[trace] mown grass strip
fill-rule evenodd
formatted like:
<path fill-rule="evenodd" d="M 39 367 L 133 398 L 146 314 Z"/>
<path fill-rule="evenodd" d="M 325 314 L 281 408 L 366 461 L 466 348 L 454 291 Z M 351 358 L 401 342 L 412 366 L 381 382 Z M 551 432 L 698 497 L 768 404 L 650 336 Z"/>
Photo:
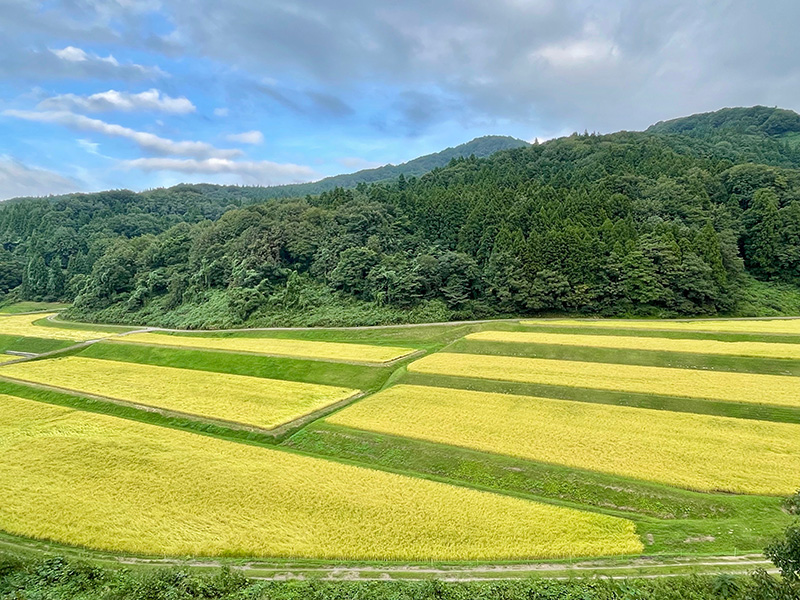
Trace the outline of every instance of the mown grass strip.
<path fill-rule="evenodd" d="M 0 528 L 11 533 L 104 550 L 149 554 L 249 556 L 346 559 L 447 560 L 514 559 L 638 553 L 643 548 L 630 521 L 307 457 L 285 452 L 230 443 L 96 414 L 84 413 L 3 395 L 0 399 L 0 495 Z"/>
<path fill-rule="evenodd" d="M 369 390 L 379 388 L 392 372 L 392 367 L 375 367 L 288 358 L 281 358 L 220 352 L 116 343 L 101 342 L 90 346 L 79 354 L 83 357 L 137 363 L 284 380 Z"/>
<path fill-rule="evenodd" d="M 17 314 L 35 312 L 43 312 L 60 310 L 69 307 L 69 304 L 54 302 L 44 302 L 24 301 L 0 307 L 0 314 Z"/>
<path fill-rule="evenodd" d="M 9 350 L 36 354 L 40 354 L 66 348 L 74 344 L 74 342 L 67 340 L 62 340 L 35 338 L 13 335 L 5 335 L 0 332 L 0 352 L 5 352 Z"/>
<path fill-rule="evenodd" d="M 800 407 L 800 378 L 776 375 L 707 371 L 674 368 L 502 356 L 449 353 L 442 352 L 427 356 L 410 364 L 407 371 L 413 372 L 565 386 L 666 395 L 724 401 L 794 407 Z"/>
<path fill-rule="evenodd" d="M 267 429 L 272 429 L 282 424 L 354 395 L 358 391 L 353 389 L 174 368 L 69 356 L 70 357 L 5 365 L 0 368 L 0 375 L 17 379 L 125 401 L 144 406 Z"/>
<path fill-rule="evenodd" d="M 746 357 L 645 350 L 633 350 L 597 347 L 484 341 L 473 339 L 461 339 L 446 347 L 446 352 L 539 358 L 588 362 L 610 363 L 675 368 L 800 376 L 800 360 Z"/>
<path fill-rule="evenodd" d="M 413 438 L 638 479 L 697 490 L 768 495 L 789 495 L 800 485 L 800 426 L 796 425 L 574 402 L 500 394 L 404 385 L 396 385 L 326 418 L 330 424 Z"/>
<path fill-rule="evenodd" d="M 800 359 L 800 344 L 752 342 L 729 342 L 713 340 L 697 340 L 653 338 L 639 338 L 628 336 L 602 336 L 571 334 L 554 334 L 535 332 L 484 331 L 466 335 L 467 340 L 522 344 L 547 344 L 567 346 L 672 352 L 706 355 L 720 355 L 785 359 Z"/>
<path fill-rule="evenodd" d="M 371 345 L 270 338 L 215 338 L 154 333 L 135 333 L 118 339 L 123 342 L 175 347 L 194 348 L 297 357 L 379 364 L 394 361 L 414 352 L 414 349 Z"/>
<path fill-rule="evenodd" d="M 604 319 L 590 320 L 571 320 L 521 321 L 523 325 L 576 326 L 594 328 L 640 329 L 672 331 L 686 331 L 781 334 L 800 335 L 800 319 L 744 320 L 729 319 L 707 320 L 661 320 L 645 321 Z"/>
<path fill-rule="evenodd" d="M 800 408 L 785 407 L 717 401 L 680 397 L 551 385 L 536 384 L 451 376 L 416 373 L 405 373 L 396 381 L 413 385 L 440 387 L 559 399 L 600 404 L 605 404 L 681 412 L 787 423 L 800 424 Z"/>

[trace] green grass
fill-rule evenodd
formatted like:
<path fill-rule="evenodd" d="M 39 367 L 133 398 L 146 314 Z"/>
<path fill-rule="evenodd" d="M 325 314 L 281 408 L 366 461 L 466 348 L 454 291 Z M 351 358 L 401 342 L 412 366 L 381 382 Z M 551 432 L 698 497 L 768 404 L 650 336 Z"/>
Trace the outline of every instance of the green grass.
<path fill-rule="evenodd" d="M 438 349 L 468 333 L 480 330 L 483 326 L 479 324 L 469 324 L 467 325 L 422 325 L 381 327 L 358 329 L 345 329 L 329 328 L 294 330 L 245 331 L 229 332 L 182 332 L 181 335 L 193 335 L 205 337 L 228 337 L 297 339 L 301 340 L 369 344 L 376 345 L 399 346 L 430 350 Z"/>
<path fill-rule="evenodd" d="M 17 314 L 33 312 L 43 312 L 58 311 L 69 307 L 71 305 L 57 302 L 42 302 L 24 301 L 0 307 L 0 314 Z"/>
<path fill-rule="evenodd" d="M 69 321 L 58 319 L 51 320 L 47 318 L 41 318 L 32 323 L 37 326 L 80 331 L 93 331 L 116 334 L 134 330 L 136 328 L 114 325 L 96 325 L 88 323 L 84 323 Z"/>
<path fill-rule="evenodd" d="M 800 408 L 750 404 L 627 392 L 591 389 L 585 388 L 481 379 L 407 372 L 396 381 L 405 384 L 452 388 L 569 400 L 575 401 L 626 406 L 759 420 L 789 423 L 800 423 Z"/>
<path fill-rule="evenodd" d="M 364 390 L 372 390 L 380 388 L 393 371 L 392 367 L 362 366 L 315 360 L 270 357 L 203 350 L 182 349 L 107 342 L 101 342 L 89 346 L 79 354 L 83 357 L 216 372 L 353 388 Z"/>
<path fill-rule="evenodd" d="M 0 334 L 0 354 L 9 350 L 13 351 L 40 354 L 62 349 L 74 345 L 73 341 L 14 336 L 4 335 Z"/>
<path fill-rule="evenodd" d="M 697 493 L 622 477 L 540 463 L 440 444 L 357 430 L 317 421 L 283 442 L 288 447 L 336 460 L 343 459 L 367 466 L 543 501 L 594 510 L 635 520 L 639 534 L 645 542 L 645 554 L 660 554 L 759 552 L 771 537 L 778 534 L 792 518 L 781 510 L 781 499 L 768 497 Z"/>
<path fill-rule="evenodd" d="M 460 339 L 446 348 L 447 352 L 581 361 L 692 369 L 800 376 L 800 360 L 794 359 L 749 357 L 658 351 L 603 348 L 579 346 L 565 346 L 553 344 L 541 344 L 483 341 Z"/>

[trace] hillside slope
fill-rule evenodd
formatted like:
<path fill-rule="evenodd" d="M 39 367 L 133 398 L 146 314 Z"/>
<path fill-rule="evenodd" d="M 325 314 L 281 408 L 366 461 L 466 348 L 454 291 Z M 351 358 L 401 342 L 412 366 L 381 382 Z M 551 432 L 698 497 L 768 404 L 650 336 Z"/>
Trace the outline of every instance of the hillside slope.
<path fill-rule="evenodd" d="M 90 319 L 178 326 L 369 324 L 550 313 L 648 315 L 778 314 L 797 311 L 800 299 L 800 150 L 785 137 L 794 134 L 795 113 L 759 107 L 696 116 L 657 125 L 644 132 L 573 136 L 495 153 L 487 158 L 459 158 L 420 177 L 328 191 L 306 199 L 276 199 L 254 204 L 253 189 L 186 186 L 135 195 L 129 192 L 18 202 L 0 210 L 0 289 L 28 299 L 77 299 L 72 315 Z M 789 123 L 772 135 L 775 121 Z"/>

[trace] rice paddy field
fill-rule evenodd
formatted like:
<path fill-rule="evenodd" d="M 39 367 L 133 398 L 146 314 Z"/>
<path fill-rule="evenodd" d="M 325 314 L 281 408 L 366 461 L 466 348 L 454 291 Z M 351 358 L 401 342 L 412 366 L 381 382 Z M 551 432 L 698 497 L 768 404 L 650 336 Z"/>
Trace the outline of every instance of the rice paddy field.
<path fill-rule="evenodd" d="M 252 557 L 299 560 L 382 561 L 404 564 L 471 561 L 480 563 L 576 557 L 722 557 L 758 552 L 791 521 L 782 499 L 800 488 L 800 320 L 672 321 L 531 320 L 404 327 L 218 332 L 138 331 L 41 319 L 43 315 L 0 315 L 0 495 L 0 542 L 75 548 L 91 561 L 97 552 L 158 556 L 212 556 L 245 561 Z M 3 365 L 6 350 L 31 353 L 32 358 Z"/>
<path fill-rule="evenodd" d="M 276 338 L 230 337 L 221 338 L 181 335 L 171 335 L 156 333 L 134 333 L 118 339 L 125 343 L 134 343 L 192 348 L 241 352 L 355 362 L 384 363 L 399 359 L 412 353 L 414 349 L 351 343 L 343 343 Z"/>
<path fill-rule="evenodd" d="M 0 492 L 0 527 L 8 532 L 106 550 L 173 555 L 225 555 L 355 559 L 438 559 L 527 558 L 638 552 L 642 548 L 630 521 L 292 454 L 202 437 L 102 415 L 84 413 L 9 396 L 0 396 L 3 418 L 0 428 Z"/>
<path fill-rule="evenodd" d="M 17 363 L 3 366 L 0 370 L 0 376 L 126 401 L 149 407 L 269 429 L 354 395 L 358 392 L 352 389 L 219 373 L 209 373 L 177 368 L 69 356 L 64 358 Z"/>
<path fill-rule="evenodd" d="M 800 378 L 776 375 L 724 372 L 711 372 L 699 370 L 603 363 L 456 353 L 438 353 L 425 357 L 409 366 L 409 372 L 460 377 L 473 377 L 504 381 L 656 394 L 734 402 L 800 407 Z"/>
<path fill-rule="evenodd" d="M 55 316 L 55 312 L 48 314 L 0 314 L 0 335 L 9 336 L 19 336 L 59 340 L 68 340 L 77 342 L 108 337 L 110 332 L 116 330 L 107 328 L 93 328 L 89 326 L 78 328 L 68 328 L 60 325 L 56 322 L 48 322 L 49 318 Z M 117 328 L 116 331 L 126 331 L 126 328 Z"/>
<path fill-rule="evenodd" d="M 792 482 L 787 473 L 800 473 L 800 448 L 797 425 L 576 402 L 503 394 L 397 384 L 328 418 L 328 422 L 353 428 L 421 439 L 543 462 L 614 474 L 702 491 L 715 492 L 790 495 L 799 481 Z"/>

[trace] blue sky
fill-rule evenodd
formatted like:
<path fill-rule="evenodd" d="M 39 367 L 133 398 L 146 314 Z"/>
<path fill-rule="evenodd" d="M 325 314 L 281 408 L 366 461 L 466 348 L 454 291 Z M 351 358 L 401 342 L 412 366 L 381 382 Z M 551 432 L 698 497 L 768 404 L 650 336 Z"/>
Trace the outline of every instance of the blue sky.
<path fill-rule="evenodd" d="M 544 139 L 584 130 L 604 132 L 643 128 L 658 120 L 729 106 L 762 104 L 800 110 L 800 38 L 794 31 L 800 19 L 800 4 L 795 2 L 727 0 L 642 2 L 631 0 L 458 0 L 387 2 L 380 0 L 299 1 L 249 0 L 0 0 L 0 133 L 0 198 L 116 188 L 144 189 L 186 182 L 203 182 L 270 185 L 303 181 L 388 163 L 397 163 L 490 133 Z"/>

